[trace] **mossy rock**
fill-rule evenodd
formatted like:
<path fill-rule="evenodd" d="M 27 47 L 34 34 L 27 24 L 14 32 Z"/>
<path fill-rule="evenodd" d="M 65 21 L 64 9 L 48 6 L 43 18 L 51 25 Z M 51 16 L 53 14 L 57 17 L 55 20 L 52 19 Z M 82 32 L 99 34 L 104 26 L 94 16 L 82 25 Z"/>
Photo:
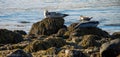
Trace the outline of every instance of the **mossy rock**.
<path fill-rule="evenodd" d="M 105 31 L 104 31 L 101 29 L 97 27 L 90 27 L 88 28 L 81 28 L 75 31 L 79 33 L 80 33 L 81 37 L 83 35 L 87 35 L 91 34 L 92 35 L 96 35 L 100 37 L 109 37 L 110 35 Z"/>
<path fill-rule="evenodd" d="M 100 55 L 103 57 L 117 57 L 120 53 L 120 39 L 115 39 L 110 41 L 109 41 L 101 45 L 100 50 Z"/>
<path fill-rule="evenodd" d="M 57 48 L 53 47 L 50 48 L 46 50 L 42 50 L 35 52 L 32 53 L 33 57 L 48 57 L 51 56 L 49 57 L 53 56 L 53 57 L 58 54 L 55 53 L 57 52 Z"/>
<path fill-rule="evenodd" d="M 55 37 L 53 38 L 49 38 L 44 40 L 49 43 L 50 46 L 51 44 L 51 47 L 57 47 L 58 48 L 64 46 L 66 44 L 65 40 L 59 37 Z"/>
<path fill-rule="evenodd" d="M 17 43 L 23 41 L 23 39 L 22 35 L 11 31 L 6 29 L 0 29 L 0 44 L 7 44 L 11 43 L 9 44 Z"/>
<path fill-rule="evenodd" d="M 14 45 L 7 44 L 9 45 L 2 46 L 1 45 L 0 50 L 9 50 L 18 49 L 22 49 L 26 47 L 28 45 L 26 44 L 12 44 Z"/>
<path fill-rule="evenodd" d="M 111 35 L 115 38 L 119 38 L 120 40 L 120 32 L 115 32 Z"/>
<path fill-rule="evenodd" d="M 98 46 L 98 44 L 95 40 L 95 36 L 93 35 L 84 35 L 82 40 L 78 45 L 83 47 L 84 48 L 92 47 L 97 46 Z"/>
<path fill-rule="evenodd" d="M 56 34 L 57 33 L 59 29 L 64 27 L 64 19 L 59 18 L 55 19 L 46 18 L 41 21 L 37 22 L 33 24 L 31 29 L 29 33 L 29 35 L 33 35 L 34 33 L 35 36 L 40 35 L 47 35 Z"/>
<path fill-rule="evenodd" d="M 67 30 L 67 28 L 63 28 L 59 29 L 59 30 L 56 35 L 59 37 L 63 37 L 65 33 Z"/>
<path fill-rule="evenodd" d="M 41 40 L 36 40 L 34 41 L 27 46 L 26 46 L 24 50 L 27 52 L 35 52 L 40 50 L 44 50 L 50 47 L 46 44 L 49 44 Z"/>
<path fill-rule="evenodd" d="M 45 50 L 51 47 L 57 47 L 58 48 L 63 46 L 67 43 L 61 38 L 46 38 L 46 39 L 42 41 L 43 40 L 36 40 L 31 43 L 27 46 L 26 46 L 24 50 L 27 52 L 36 52 L 40 50 Z"/>
<path fill-rule="evenodd" d="M 33 56 L 29 53 L 27 53 L 20 49 L 17 50 L 8 55 L 7 57 L 31 57 Z"/>
<path fill-rule="evenodd" d="M 27 35 L 27 33 L 25 31 L 21 30 L 15 30 L 13 31 L 22 35 Z"/>
<path fill-rule="evenodd" d="M 96 35 L 100 37 L 109 37 L 110 35 L 105 31 L 97 27 L 92 27 L 80 28 L 74 29 L 74 27 L 79 23 L 75 23 L 71 24 L 68 28 L 68 30 L 65 34 L 65 35 L 70 36 L 72 36 L 72 33 L 74 33 L 78 36 L 82 36 L 91 34 L 92 35 Z"/>
<path fill-rule="evenodd" d="M 86 55 L 79 50 L 75 49 L 72 50 L 68 49 L 63 49 L 58 53 L 58 57 L 88 57 Z"/>
<path fill-rule="evenodd" d="M 69 31 L 74 31 L 74 27 L 79 23 L 72 23 L 68 28 Z"/>

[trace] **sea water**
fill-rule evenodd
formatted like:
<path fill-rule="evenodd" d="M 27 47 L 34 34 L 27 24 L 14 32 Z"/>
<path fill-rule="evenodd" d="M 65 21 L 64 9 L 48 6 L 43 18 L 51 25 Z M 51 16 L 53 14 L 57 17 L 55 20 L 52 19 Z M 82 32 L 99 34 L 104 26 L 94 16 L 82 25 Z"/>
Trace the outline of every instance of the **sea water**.
<path fill-rule="evenodd" d="M 43 11 L 45 10 L 58 12 L 63 13 L 65 13 L 71 15 L 64 18 L 65 20 L 65 25 L 69 26 L 70 24 L 74 23 L 79 22 L 80 16 L 80 15 L 92 17 L 94 18 L 92 20 L 98 21 L 101 23 L 97 26 L 100 28 L 104 30 L 105 30 L 110 33 L 114 32 L 118 32 L 119 31 L 120 33 L 120 0 L 0 0 L 0 29 L 18 30 L 26 30 L 24 31 L 29 32 L 29 30 L 30 30 L 33 23 L 40 21 L 44 18 Z"/>

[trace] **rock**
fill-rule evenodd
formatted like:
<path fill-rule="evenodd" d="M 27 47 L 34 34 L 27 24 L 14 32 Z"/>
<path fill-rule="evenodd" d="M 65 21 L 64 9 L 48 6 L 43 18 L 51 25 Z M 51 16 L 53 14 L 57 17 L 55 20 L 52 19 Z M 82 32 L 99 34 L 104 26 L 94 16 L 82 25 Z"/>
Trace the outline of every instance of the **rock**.
<path fill-rule="evenodd" d="M 90 57 L 100 57 L 99 52 L 97 52 L 92 54 L 91 53 Z"/>
<path fill-rule="evenodd" d="M 65 33 L 67 30 L 67 28 L 63 28 L 59 29 L 59 31 L 57 33 L 58 38 L 59 37 L 63 37 Z"/>
<path fill-rule="evenodd" d="M 27 33 L 25 31 L 21 30 L 15 30 L 13 31 L 22 35 L 27 35 Z"/>
<path fill-rule="evenodd" d="M 99 47 L 88 47 L 88 48 L 83 50 L 83 52 L 90 55 L 95 53 L 98 52 L 99 52 Z"/>
<path fill-rule="evenodd" d="M 79 23 L 73 23 L 68 27 L 68 31 L 63 35 L 68 36 L 70 36 L 71 32 L 72 32 L 74 31 L 74 27 Z"/>
<path fill-rule="evenodd" d="M 36 36 L 39 35 L 48 35 L 55 34 L 59 31 L 58 30 L 64 27 L 64 19 L 59 18 L 55 19 L 46 18 L 44 19 L 43 20 L 33 24 L 31 29 L 29 33 L 29 36 L 33 34 Z"/>
<path fill-rule="evenodd" d="M 120 40 L 120 32 L 115 32 L 111 35 L 115 38 L 119 38 Z"/>
<path fill-rule="evenodd" d="M 23 50 L 19 50 L 19 49 L 15 51 L 8 55 L 7 57 L 32 57 L 32 55 L 24 52 Z"/>
<path fill-rule="evenodd" d="M 64 49 L 66 50 L 62 50 L 58 53 L 58 57 L 86 57 L 86 55 L 81 52 L 82 51 L 76 50 Z"/>
<path fill-rule="evenodd" d="M 67 43 L 61 38 L 55 37 L 57 38 L 46 38 L 46 39 L 42 41 L 43 40 L 36 40 L 31 43 L 27 46 L 26 46 L 24 50 L 27 52 L 35 52 L 41 50 L 45 50 L 51 47 L 57 47 L 58 48 L 63 46 Z"/>
<path fill-rule="evenodd" d="M 3 50 L 9 50 L 18 49 L 22 49 L 26 47 L 29 43 L 28 41 L 23 41 L 21 42 L 16 44 L 12 44 L 11 46 L 11 44 L 7 44 L 2 46 L 0 46 L 0 51 Z"/>
<path fill-rule="evenodd" d="M 23 39 L 22 35 L 19 34 L 6 29 L 0 29 L 0 44 L 7 44 L 12 43 L 10 44 L 17 43 L 23 41 Z"/>
<path fill-rule="evenodd" d="M 83 37 L 72 37 L 71 39 L 73 43 L 79 43 L 82 39 L 81 38 Z"/>
<path fill-rule="evenodd" d="M 69 31 L 74 31 L 74 27 L 79 23 L 72 23 L 68 28 Z"/>
<path fill-rule="evenodd" d="M 66 44 L 65 40 L 60 37 L 56 37 L 52 38 L 44 39 L 46 40 L 44 41 L 50 43 L 48 44 L 52 46 L 50 47 L 55 47 L 59 48 L 65 45 Z"/>
<path fill-rule="evenodd" d="M 105 31 L 104 31 L 101 29 L 97 27 L 92 27 L 82 28 L 74 29 L 74 27 L 79 23 L 75 23 L 71 24 L 68 28 L 68 30 L 65 34 L 65 35 L 70 36 L 74 35 L 75 36 L 76 35 L 77 36 L 90 35 L 88 34 L 95 35 L 102 37 L 109 37 L 110 35 Z"/>
<path fill-rule="evenodd" d="M 36 40 L 34 41 L 24 48 L 25 51 L 28 52 L 35 52 L 41 50 L 45 50 L 51 46 L 48 46 L 48 43 L 45 42 L 41 40 Z"/>
<path fill-rule="evenodd" d="M 98 43 L 94 40 L 97 38 L 93 35 L 87 35 L 83 36 L 83 37 L 82 41 L 77 45 L 84 47 L 82 48 L 86 48 L 94 46 L 98 46 Z"/>
<path fill-rule="evenodd" d="M 13 52 L 17 50 L 1 50 L 0 53 L 0 57 L 8 57 L 6 56 Z"/>
<path fill-rule="evenodd" d="M 44 35 L 40 35 L 36 38 L 39 40 L 43 40 L 47 38 L 49 36 Z"/>
<path fill-rule="evenodd" d="M 46 50 L 42 50 L 35 52 L 32 53 L 33 57 L 57 57 L 57 52 L 58 54 L 57 49 L 58 48 L 52 47 Z"/>
<path fill-rule="evenodd" d="M 107 42 L 103 44 L 102 45 L 100 49 L 100 55 L 103 57 L 115 57 L 119 55 L 120 53 L 120 39 L 115 39 L 109 42 Z"/>

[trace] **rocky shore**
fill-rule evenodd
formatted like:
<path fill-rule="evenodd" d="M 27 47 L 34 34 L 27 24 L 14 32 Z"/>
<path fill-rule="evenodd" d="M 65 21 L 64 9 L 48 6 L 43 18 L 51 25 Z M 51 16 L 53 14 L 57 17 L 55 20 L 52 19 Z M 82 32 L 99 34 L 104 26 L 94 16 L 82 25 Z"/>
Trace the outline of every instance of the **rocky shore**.
<path fill-rule="evenodd" d="M 33 24 L 31 29 L 29 33 L 28 34 L 24 31 L 20 30 L 11 31 L 6 29 L 0 29 L 0 57 L 120 57 L 120 32 L 115 32 L 111 35 L 107 32 L 101 29 L 102 28 L 94 27 L 90 27 L 74 29 L 74 27 L 79 23 L 74 23 L 67 27 L 68 26 L 64 25 L 65 20 L 62 18 L 54 18 L 52 19 L 48 18 L 44 18 L 44 19 Z"/>

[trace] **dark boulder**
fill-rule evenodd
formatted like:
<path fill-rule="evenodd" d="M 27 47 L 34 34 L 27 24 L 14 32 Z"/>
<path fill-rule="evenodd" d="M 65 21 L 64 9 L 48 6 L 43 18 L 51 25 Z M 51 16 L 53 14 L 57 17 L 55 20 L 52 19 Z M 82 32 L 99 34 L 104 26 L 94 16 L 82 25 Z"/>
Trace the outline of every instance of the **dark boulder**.
<path fill-rule="evenodd" d="M 67 30 L 67 28 L 63 28 L 59 29 L 59 30 L 56 35 L 58 37 L 63 37 L 65 33 Z"/>
<path fill-rule="evenodd" d="M 24 48 L 25 51 L 28 52 L 35 52 L 41 50 L 45 50 L 51 46 L 48 46 L 48 43 L 45 42 L 41 40 L 36 40 L 34 41 Z"/>
<path fill-rule="evenodd" d="M 64 27 L 64 19 L 59 18 L 55 19 L 46 18 L 41 21 L 37 22 L 33 24 L 31 29 L 29 33 L 29 37 L 31 35 L 39 36 L 37 35 L 48 35 L 55 34 L 59 31 L 58 30 Z"/>
<path fill-rule="evenodd" d="M 103 44 L 102 45 L 100 49 L 100 55 L 103 57 L 115 57 L 119 55 L 120 53 L 120 39 L 115 39 L 109 42 L 107 42 Z"/>
<path fill-rule="evenodd" d="M 120 32 L 115 32 L 112 34 L 113 38 L 119 38 L 120 40 Z"/>
<path fill-rule="evenodd" d="M 99 38 L 98 37 L 94 35 L 84 35 L 82 39 L 82 40 L 78 45 L 84 48 L 92 47 L 96 46 L 100 46 L 99 45 L 95 40 Z"/>
<path fill-rule="evenodd" d="M 79 50 L 75 49 L 63 49 L 58 53 L 58 57 L 87 57 L 84 53 Z"/>
<path fill-rule="evenodd" d="M 0 44 L 4 44 L 15 43 L 21 42 L 23 39 L 22 35 L 11 31 L 6 29 L 0 29 Z"/>
<path fill-rule="evenodd" d="M 27 35 L 27 33 L 25 31 L 21 30 L 15 30 L 13 31 L 22 35 Z"/>
<path fill-rule="evenodd" d="M 43 40 L 36 40 L 31 43 L 27 46 L 26 46 L 24 50 L 27 52 L 35 52 L 41 50 L 45 50 L 51 47 L 57 47 L 58 48 L 63 46 L 67 43 L 64 41 L 64 39 L 56 37 L 52 38 L 47 38 Z"/>
<path fill-rule="evenodd" d="M 73 33 L 78 36 L 88 35 L 91 34 L 92 35 L 96 35 L 102 37 L 109 37 L 110 35 L 105 31 L 97 27 L 90 27 L 80 28 L 74 29 L 74 27 L 79 23 L 75 23 L 71 24 L 68 28 L 68 31 L 64 34 L 68 36 L 74 35 L 71 33 Z"/>
<path fill-rule="evenodd" d="M 66 43 L 66 41 L 60 37 L 52 37 L 54 38 L 50 38 L 43 40 L 48 43 L 50 43 L 48 44 L 52 47 L 57 47 L 58 48 L 64 46 Z"/>
<path fill-rule="evenodd" d="M 15 51 L 8 55 L 7 57 L 32 57 L 32 55 L 28 53 L 26 53 L 22 50 L 19 50 L 19 49 Z"/>

